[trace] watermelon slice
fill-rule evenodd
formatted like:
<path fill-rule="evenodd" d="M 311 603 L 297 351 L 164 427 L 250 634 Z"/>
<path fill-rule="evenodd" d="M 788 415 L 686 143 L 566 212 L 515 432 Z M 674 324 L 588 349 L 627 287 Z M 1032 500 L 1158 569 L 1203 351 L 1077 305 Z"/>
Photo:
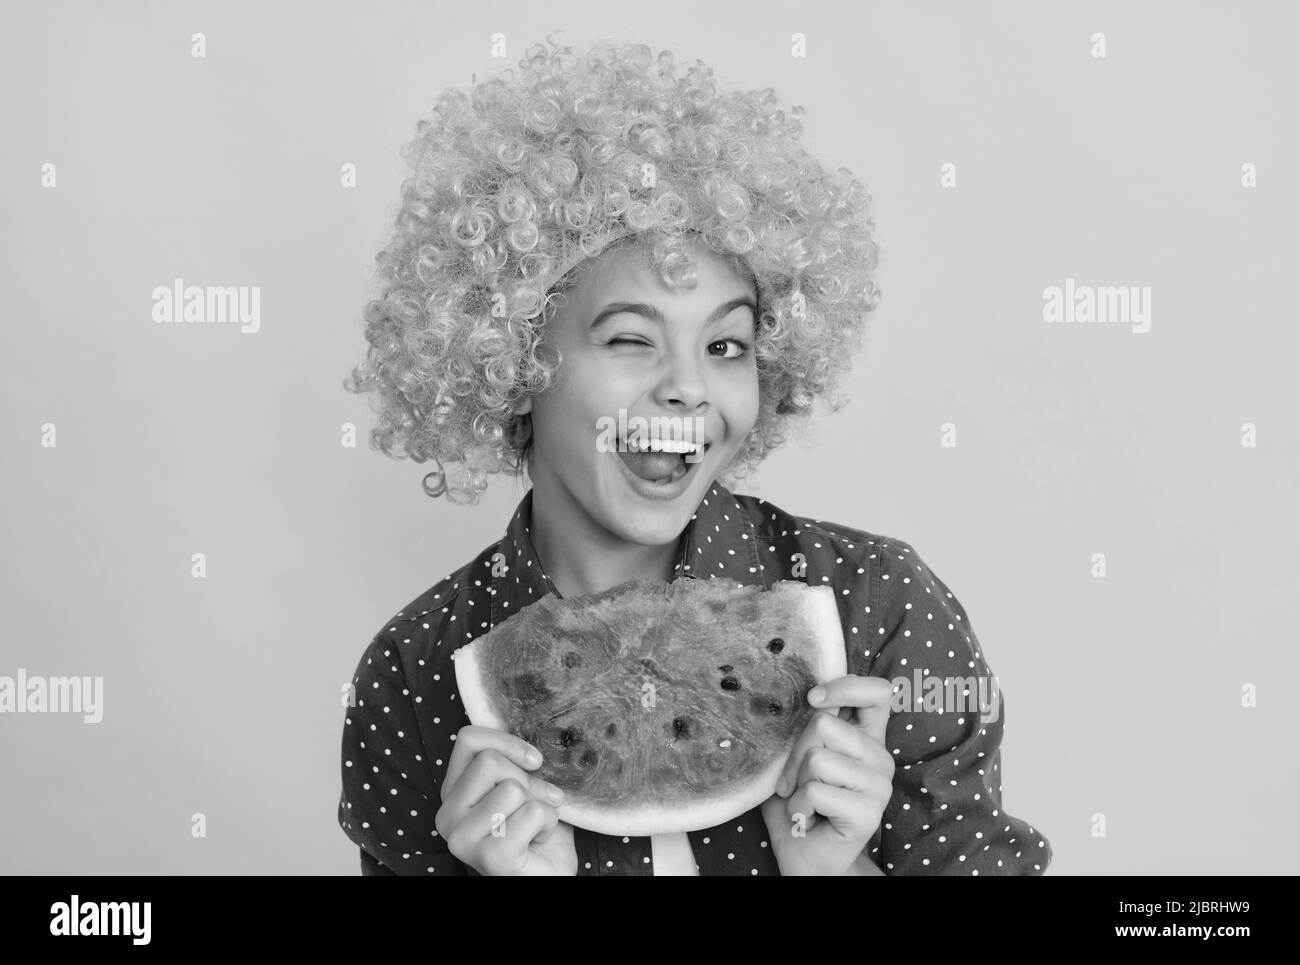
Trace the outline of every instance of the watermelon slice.
<path fill-rule="evenodd" d="M 473 724 L 507 731 L 537 746 L 545 760 L 535 773 L 565 789 L 565 800 L 557 810 L 561 821 L 604 834 L 646 836 L 710 828 L 747 812 L 771 796 L 795 740 L 815 711 L 805 697 L 814 685 L 847 674 L 845 646 L 833 590 L 784 580 L 767 589 L 718 578 L 669 582 L 630 581 L 600 593 L 575 598 L 543 597 L 454 653 L 456 679 L 466 713 Z"/>

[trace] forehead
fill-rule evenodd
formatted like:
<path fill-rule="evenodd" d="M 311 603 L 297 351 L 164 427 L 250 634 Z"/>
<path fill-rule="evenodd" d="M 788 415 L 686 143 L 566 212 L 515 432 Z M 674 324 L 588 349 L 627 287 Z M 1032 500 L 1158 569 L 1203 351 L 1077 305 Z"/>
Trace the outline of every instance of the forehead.
<path fill-rule="evenodd" d="M 755 295 L 754 282 L 729 259 L 714 252 L 701 243 L 695 242 L 688 248 L 695 261 L 696 281 L 694 288 L 673 286 L 664 281 L 652 267 L 650 254 L 637 244 L 624 244 L 608 249 L 592 261 L 567 294 L 566 302 L 571 311 L 582 313 L 597 310 L 609 301 L 643 301 L 661 306 L 670 317 L 676 311 L 691 313 L 701 307 L 706 314 L 723 301 L 746 294 Z"/>

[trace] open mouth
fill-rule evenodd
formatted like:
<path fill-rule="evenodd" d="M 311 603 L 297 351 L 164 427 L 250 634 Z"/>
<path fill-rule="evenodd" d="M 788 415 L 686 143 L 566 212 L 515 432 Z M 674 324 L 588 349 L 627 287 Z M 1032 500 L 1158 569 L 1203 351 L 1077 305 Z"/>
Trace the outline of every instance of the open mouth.
<path fill-rule="evenodd" d="M 635 451 L 625 447 L 620 449 L 618 455 L 633 474 L 651 483 L 668 486 L 677 482 L 685 476 L 702 460 L 702 456 L 708 451 L 710 444 L 697 447 L 677 446 L 685 450 L 680 452 L 647 450 Z"/>

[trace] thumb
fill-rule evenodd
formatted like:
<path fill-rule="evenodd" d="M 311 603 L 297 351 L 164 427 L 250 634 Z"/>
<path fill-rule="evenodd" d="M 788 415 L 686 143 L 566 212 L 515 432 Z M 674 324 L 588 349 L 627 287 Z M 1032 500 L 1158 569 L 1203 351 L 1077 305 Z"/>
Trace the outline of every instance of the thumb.
<path fill-rule="evenodd" d="M 890 707 L 888 703 L 875 704 L 857 709 L 857 724 L 865 730 L 867 734 L 882 744 L 885 743 L 887 726 L 890 715 Z"/>

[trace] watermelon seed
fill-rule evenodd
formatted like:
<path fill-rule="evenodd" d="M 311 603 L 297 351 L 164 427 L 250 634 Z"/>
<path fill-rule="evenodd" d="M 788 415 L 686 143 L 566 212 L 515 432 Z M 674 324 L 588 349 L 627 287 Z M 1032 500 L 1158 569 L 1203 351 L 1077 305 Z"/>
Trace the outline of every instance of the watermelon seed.
<path fill-rule="evenodd" d="M 567 748 L 580 741 L 579 739 L 570 729 L 564 729 L 560 735 L 560 741 L 562 746 Z"/>
<path fill-rule="evenodd" d="M 735 668 L 729 664 L 719 665 L 718 669 L 722 672 L 725 673 L 731 673 Z"/>
<path fill-rule="evenodd" d="M 612 737 L 616 735 L 617 731 L 617 727 L 615 723 L 612 722 L 608 724 L 605 732 L 607 737 Z"/>
<path fill-rule="evenodd" d="M 721 682 L 722 689 L 730 691 L 734 691 L 740 689 L 740 683 L 735 677 L 724 677 Z"/>
<path fill-rule="evenodd" d="M 689 723 L 687 719 L 680 717 L 675 717 L 672 723 L 675 738 L 689 737 Z"/>
<path fill-rule="evenodd" d="M 771 653 L 776 654 L 780 653 L 784 647 L 784 639 L 777 637 L 771 640 L 768 645 L 768 648 Z"/>
<path fill-rule="evenodd" d="M 540 675 L 533 673 L 521 673 L 515 677 L 514 684 L 515 693 L 523 703 L 536 703 L 544 700 L 552 695 L 552 691 L 548 688 Z"/>
<path fill-rule="evenodd" d="M 578 667 L 582 664 L 582 659 L 581 655 L 574 651 L 570 651 L 565 653 L 562 659 L 563 666 L 570 669 Z"/>

